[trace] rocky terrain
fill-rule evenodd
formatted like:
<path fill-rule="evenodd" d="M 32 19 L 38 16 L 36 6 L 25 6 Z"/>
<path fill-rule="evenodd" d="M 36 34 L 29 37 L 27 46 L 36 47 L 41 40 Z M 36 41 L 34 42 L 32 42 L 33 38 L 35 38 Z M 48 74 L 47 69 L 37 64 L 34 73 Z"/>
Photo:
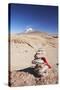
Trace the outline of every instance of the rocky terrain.
<path fill-rule="evenodd" d="M 45 85 L 54 84 L 58 84 L 58 77 L 56 69 L 55 71 L 53 70 L 49 70 L 49 72 L 48 76 L 44 78 L 45 77 L 40 78 L 42 77 L 37 77 L 37 76 L 34 72 L 32 68 L 28 68 L 28 71 L 27 69 L 20 71 L 14 71 L 10 73 L 10 83 L 9 81 L 11 87 L 12 86 L 25 86 L 38 85 Z M 30 70 L 30 71 L 29 72 L 29 70 Z"/>
<path fill-rule="evenodd" d="M 50 84 L 54 84 L 58 83 L 58 37 L 56 36 L 52 36 L 47 33 L 39 32 L 30 32 L 32 33 L 17 34 L 11 35 L 11 37 L 9 41 L 10 43 L 10 56 L 9 71 L 9 85 L 12 86 L 24 86 L 29 85 L 27 86 L 34 85 L 43 85 Z M 45 49 L 46 51 L 46 56 L 48 60 L 48 61 L 51 65 L 52 67 L 49 71 L 49 73 L 47 77 L 43 78 L 37 77 L 37 76 L 34 71 L 34 67 L 33 69 L 34 66 L 32 65 L 32 61 L 34 58 L 34 56 L 38 49 L 41 48 L 41 47 Z"/>

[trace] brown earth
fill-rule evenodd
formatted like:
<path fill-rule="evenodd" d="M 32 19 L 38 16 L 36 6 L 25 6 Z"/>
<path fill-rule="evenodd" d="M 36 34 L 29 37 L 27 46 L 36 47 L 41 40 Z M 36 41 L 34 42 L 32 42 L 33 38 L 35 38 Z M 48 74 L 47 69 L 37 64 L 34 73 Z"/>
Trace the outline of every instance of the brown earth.
<path fill-rule="evenodd" d="M 16 35 L 18 34 L 12 35 L 11 34 L 10 45 L 10 67 L 9 72 L 11 72 L 10 75 L 10 80 L 11 86 L 20 86 L 31 85 L 35 85 L 50 84 L 54 84 L 58 83 L 58 37 L 54 37 L 50 35 L 43 33 L 31 33 L 29 34 L 24 34 Z M 46 52 L 46 56 L 48 60 L 48 61 L 51 65 L 52 67 L 50 71 L 49 69 L 49 74 L 46 78 L 42 78 L 42 80 L 40 77 L 36 77 L 34 72 L 33 69 L 32 61 L 34 58 L 35 53 L 36 53 L 39 48 L 44 48 Z"/>

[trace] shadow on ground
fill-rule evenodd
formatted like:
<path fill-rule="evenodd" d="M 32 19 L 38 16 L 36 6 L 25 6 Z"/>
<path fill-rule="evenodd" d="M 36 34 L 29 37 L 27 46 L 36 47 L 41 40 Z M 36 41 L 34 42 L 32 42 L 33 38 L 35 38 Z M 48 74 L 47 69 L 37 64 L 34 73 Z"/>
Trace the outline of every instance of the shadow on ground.
<path fill-rule="evenodd" d="M 18 73 L 19 71 L 22 72 L 23 71 L 24 72 L 28 72 L 29 74 L 33 74 L 33 76 L 37 77 L 36 73 L 34 72 L 34 68 L 30 67 L 20 70 L 17 70 Z"/>

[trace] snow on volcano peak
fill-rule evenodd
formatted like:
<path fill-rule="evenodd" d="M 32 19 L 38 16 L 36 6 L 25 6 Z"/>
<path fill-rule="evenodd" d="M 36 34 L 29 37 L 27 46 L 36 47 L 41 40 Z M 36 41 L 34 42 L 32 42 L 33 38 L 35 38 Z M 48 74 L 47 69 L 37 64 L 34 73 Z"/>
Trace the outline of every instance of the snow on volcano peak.
<path fill-rule="evenodd" d="M 28 28 L 27 27 L 26 32 L 32 32 L 34 30 L 32 28 Z"/>

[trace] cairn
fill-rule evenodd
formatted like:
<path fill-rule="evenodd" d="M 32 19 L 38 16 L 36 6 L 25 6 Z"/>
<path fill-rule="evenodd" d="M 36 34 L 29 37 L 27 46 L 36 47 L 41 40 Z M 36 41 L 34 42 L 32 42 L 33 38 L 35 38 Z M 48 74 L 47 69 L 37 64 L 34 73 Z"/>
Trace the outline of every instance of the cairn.
<path fill-rule="evenodd" d="M 42 77 L 46 77 L 48 74 L 49 67 L 50 69 L 51 67 L 48 63 L 46 59 L 45 52 L 44 50 L 40 48 L 36 53 L 34 57 L 34 61 L 33 59 L 32 63 L 35 64 L 34 71 L 37 75 L 38 76 Z"/>

